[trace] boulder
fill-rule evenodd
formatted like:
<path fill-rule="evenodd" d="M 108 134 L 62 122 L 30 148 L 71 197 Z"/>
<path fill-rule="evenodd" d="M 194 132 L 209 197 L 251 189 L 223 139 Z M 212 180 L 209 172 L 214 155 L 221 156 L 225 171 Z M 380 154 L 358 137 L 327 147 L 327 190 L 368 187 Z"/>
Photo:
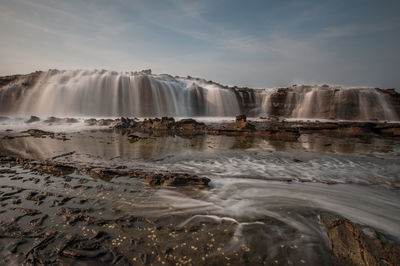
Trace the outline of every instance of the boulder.
<path fill-rule="evenodd" d="M 187 118 L 189 119 L 183 119 L 176 122 L 176 128 L 182 131 L 201 131 L 205 129 L 205 124 L 201 122 L 197 122 L 197 121 L 191 118 Z"/>
<path fill-rule="evenodd" d="M 21 133 L 27 133 L 34 137 L 41 137 L 50 136 L 54 136 L 54 133 L 53 132 L 49 132 L 37 129 L 30 129 Z"/>
<path fill-rule="evenodd" d="M 27 123 L 31 123 L 35 122 L 40 121 L 40 118 L 36 116 L 32 116 L 26 121 L 24 122 Z"/>
<path fill-rule="evenodd" d="M 80 122 L 77 119 L 73 118 L 61 118 L 53 117 L 49 117 L 48 119 L 43 122 L 50 123 L 55 123 L 59 124 L 64 123 L 75 123 Z"/>
<path fill-rule="evenodd" d="M 255 130 L 255 126 L 251 124 L 247 121 L 247 117 L 244 115 L 240 115 L 236 116 L 236 119 L 234 123 L 230 123 L 227 125 L 228 129 L 235 130 Z"/>

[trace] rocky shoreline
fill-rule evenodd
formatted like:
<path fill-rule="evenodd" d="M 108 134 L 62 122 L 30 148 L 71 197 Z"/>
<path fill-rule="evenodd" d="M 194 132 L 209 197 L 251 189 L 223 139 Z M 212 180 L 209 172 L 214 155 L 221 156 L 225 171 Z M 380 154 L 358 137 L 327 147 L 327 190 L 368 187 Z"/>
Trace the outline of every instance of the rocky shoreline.
<path fill-rule="evenodd" d="M 91 191 L 102 194 L 111 192 L 114 187 L 99 183 L 95 180 L 116 181 L 126 176 L 144 179 L 143 184 L 205 187 L 210 180 L 179 174 L 154 174 L 136 170 L 118 169 L 81 169 L 70 165 L 48 162 L 36 162 L 18 158 L 2 156 L 0 160 L 0 178 L 12 183 L 0 185 L 0 203 L 2 207 L 0 214 L 8 214 L 0 218 L 0 253 L 5 255 L 5 263 L 21 263 L 25 265 L 46 264 L 70 264 L 79 260 L 82 264 L 103 263 L 114 265 L 150 265 L 177 264 L 181 265 L 216 264 L 245 265 L 291 264 L 287 259 L 284 250 L 298 248 L 281 246 L 281 252 L 271 258 L 263 252 L 260 244 L 256 241 L 228 252 L 225 247 L 229 239 L 235 236 L 235 222 L 177 225 L 191 217 L 186 215 L 174 215 L 166 217 L 154 218 L 143 216 L 138 213 L 127 215 L 117 210 L 107 210 L 107 203 L 101 203 L 89 196 Z M 323 211 L 312 213 L 322 225 L 329 241 L 330 259 L 328 264 L 339 265 L 399 265 L 400 243 L 391 239 L 369 227 L 357 224 L 337 215 Z M 61 194 L 34 188 L 38 185 L 44 187 L 61 186 L 65 189 L 75 191 L 87 191 L 77 196 Z M 300 258 L 295 264 L 327 264 L 322 257 L 320 261 L 309 261 Z M 135 190 L 134 186 L 125 183 L 124 194 Z M 267 221 L 272 226 L 280 222 L 272 220 Z M 81 178 L 74 177 L 74 173 L 84 174 Z M 13 217 L 10 221 L 3 217 Z M 112 216 L 104 214 L 112 212 Z M 259 217 L 258 219 L 272 219 Z"/>
<path fill-rule="evenodd" d="M 12 154 L 0 154 L 0 243 L 0 252 L 6 264 L 34 265 L 39 264 L 74 264 L 78 261 L 84 265 L 91 265 L 101 263 L 113 265 L 229 265 L 400 265 L 400 241 L 379 232 L 373 228 L 354 222 L 325 210 L 308 210 L 303 212 L 314 222 L 320 225 L 327 243 L 326 251 L 330 256 L 309 261 L 301 254 L 297 254 L 295 261 L 287 260 L 288 256 L 296 253 L 297 246 L 281 244 L 275 247 L 267 235 L 285 224 L 275 217 L 258 216 L 249 218 L 217 220 L 190 224 L 193 214 L 177 211 L 170 215 L 148 215 L 154 207 L 135 207 L 155 196 L 160 189 L 177 190 L 181 193 L 193 193 L 212 190 L 209 178 L 183 172 L 154 171 L 143 168 L 131 168 L 124 166 L 110 167 L 58 160 L 75 154 L 74 150 L 51 156 L 45 160 L 26 158 Z M 204 123 L 192 119 L 156 118 L 140 120 L 133 118 L 107 119 L 89 119 L 84 122 L 93 127 L 100 126 L 119 134 L 125 134 L 129 142 L 136 143 L 149 137 L 142 137 L 142 133 L 155 137 L 167 135 L 176 135 L 191 138 L 200 135 L 243 136 L 258 136 L 285 141 L 297 140 L 302 134 L 309 134 L 361 138 L 374 136 L 396 140 L 400 140 L 400 123 L 360 122 L 306 122 L 284 121 L 274 118 L 252 120 L 241 114 L 232 122 L 217 123 L 213 122 Z M 28 138 L 47 141 L 52 140 L 68 144 L 70 136 L 62 132 L 58 133 L 32 128 L 21 132 L 2 132 L 1 141 L 12 141 L 19 138 Z M 243 224 L 251 224 L 249 231 L 253 230 L 262 232 L 248 242 L 232 245 L 239 236 L 238 229 Z M 42 122 L 50 124 L 63 124 L 78 123 L 72 118 L 60 118 L 52 117 Z M 207 212 L 199 208 L 194 216 L 208 216 Z M 284 232 L 294 238 L 299 236 L 295 229 Z M 265 251 L 265 242 L 274 247 L 272 254 Z M 38 122 L 40 118 L 31 117 L 26 124 Z M 318 255 L 322 251 L 314 247 L 313 252 Z M 260 222 L 267 224 L 266 228 L 258 227 Z M 292 163 L 302 163 L 296 159 Z M 277 244 L 281 239 L 273 239 Z"/>
<path fill-rule="evenodd" d="M 163 132 L 172 134 L 185 135 L 207 134 L 216 135 L 253 135 L 268 136 L 286 139 L 296 139 L 299 135 L 304 134 L 316 133 L 337 136 L 353 136 L 357 137 L 368 136 L 376 136 L 400 139 L 400 123 L 372 122 L 330 122 L 310 121 L 288 121 L 284 120 L 280 121 L 279 118 L 274 117 L 261 120 L 248 120 L 245 115 L 240 115 L 232 122 L 219 122 L 209 123 L 199 122 L 192 118 L 175 121 L 173 117 L 152 118 L 141 120 L 134 118 L 106 119 L 90 119 L 84 121 L 89 125 L 104 126 L 108 126 L 113 128 L 144 132 Z"/>
<path fill-rule="evenodd" d="M 45 161 L 30 160 L 28 159 L 12 156 L 6 156 L 0 155 L 0 162 L 3 166 L 10 167 L 20 166 L 24 169 L 28 169 L 39 174 L 48 174 L 56 176 L 65 176 L 76 172 L 86 174 L 95 179 L 99 178 L 105 181 L 109 181 L 114 178 L 122 176 L 128 176 L 132 178 L 144 179 L 143 183 L 153 186 L 186 186 L 202 188 L 208 186 L 208 184 L 211 180 L 205 177 L 200 177 L 183 173 L 159 172 L 152 172 L 141 169 L 126 169 L 125 167 L 115 168 L 100 168 L 92 166 L 80 166 L 73 164 L 62 163 L 49 160 Z M 61 155 L 55 157 L 70 155 L 70 153 Z"/>
<path fill-rule="evenodd" d="M 330 244 L 330 249 L 332 253 L 332 261 L 333 265 L 400 265 L 400 244 L 390 239 L 382 233 L 380 233 L 369 227 L 354 223 L 340 216 L 324 213 L 320 214 L 322 223 L 325 225 Z"/>

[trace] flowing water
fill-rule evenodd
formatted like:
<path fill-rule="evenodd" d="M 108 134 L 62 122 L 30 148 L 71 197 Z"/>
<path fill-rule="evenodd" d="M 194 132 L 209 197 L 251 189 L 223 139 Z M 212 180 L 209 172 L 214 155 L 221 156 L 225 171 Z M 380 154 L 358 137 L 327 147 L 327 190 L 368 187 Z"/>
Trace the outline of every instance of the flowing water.
<path fill-rule="evenodd" d="M 299 140 L 289 142 L 256 137 L 201 136 L 186 138 L 176 136 L 156 137 L 146 137 L 135 143 L 130 143 L 125 135 L 112 131 L 95 131 L 68 132 L 66 140 L 28 137 L 11 139 L 0 143 L 2 153 L 17 154 L 26 158 L 46 160 L 60 154 L 75 152 L 66 158 L 66 162 L 113 167 L 123 166 L 148 170 L 182 172 L 204 176 L 211 178 L 213 189 L 202 191 L 193 198 L 175 190 L 161 189 L 158 194 L 162 201 L 167 202 L 174 211 L 185 212 L 207 212 L 212 216 L 238 218 L 267 216 L 280 217 L 289 223 L 298 223 L 297 218 L 286 214 L 282 217 L 282 210 L 300 208 L 321 209 L 331 211 L 356 221 L 379 229 L 396 237 L 400 237 L 400 220 L 398 214 L 400 207 L 399 189 L 400 185 L 400 167 L 398 163 L 400 156 L 400 142 L 395 140 L 371 139 L 333 138 L 321 135 L 302 135 Z"/>
<path fill-rule="evenodd" d="M 151 116 L 210 117 L 221 117 L 234 116 L 244 113 L 254 117 L 271 115 L 299 119 L 363 120 L 396 121 L 400 119 L 398 110 L 393 105 L 395 98 L 376 89 L 368 88 L 348 88 L 321 86 L 296 86 L 280 89 L 265 89 L 261 90 L 230 88 L 208 81 L 200 79 L 175 77 L 168 75 L 156 75 L 140 72 L 121 73 L 103 70 L 87 71 L 80 70 L 72 71 L 49 70 L 49 71 L 29 76 L 23 76 L 8 84 L 0 87 L 0 114 L 26 116 L 32 115 L 43 116 L 60 116 L 64 117 L 77 116 L 113 117 L 120 116 L 128 116 L 147 117 Z"/>
<path fill-rule="evenodd" d="M 397 121 L 399 118 L 389 96 L 374 89 L 315 86 L 297 86 L 283 89 L 247 90 L 228 88 L 203 80 L 145 73 L 119 73 L 107 71 L 49 71 L 32 78 L 22 78 L 0 88 L 0 114 L 13 117 L 0 117 L 0 155 L 15 155 L 34 160 L 49 160 L 81 166 L 138 169 L 156 172 L 181 172 L 211 178 L 210 189 L 189 189 L 166 187 L 148 188 L 137 179 L 124 176 L 106 180 L 94 179 L 82 173 L 71 174 L 67 185 L 65 178 L 45 177 L 17 167 L 10 170 L 0 168 L 1 195 L 14 195 L 26 190 L 53 193 L 48 198 L 58 195 L 74 199 L 65 206 L 76 208 L 86 206 L 94 216 L 106 219 L 135 214 L 149 218 L 156 231 L 150 238 L 170 239 L 173 244 L 185 245 L 182 254 L 204 248 L 203 254 L 211 258 L 219 256 L 228 261 L 241 252 L 247 264 L 253 259 L 259 263 L 330 265 L 329 244 L 324 226 L 318 216 L 324 212 L 336 214 L 376 230 L 399 242 L 400 237 L 400 140 L 379 137 L 341 138 L 318 134 L 302 134 L 297 140 L 287 141 L 254 136 L 223 136 L 205 135 L 185 137 L 168 135 L 159 137 L 138 133 L 140 141 L 130 143 L 127 132 L 85 125 L 83 117 L 154 116 L 195 117 L 199 120 L 214 122 L 233 119 L 235 115 L 245 112 L 257 116 L 277 115 L 291 119 L 325 119 Z M 89 230 L 82 224 L 65 228 L 54 204 L 46 202 L 40 206 L 35 206 L 28 200 L 22 200 L 22 205 L 39 209 L 51 218 L 45 225 L 59 231 Z M 76 117 L 75 123 L 24 122 L 30 115 Z M 134 244 L 136 235 L 140 235 L 141 225 L 130 229 L 109 227 L 111 234 L 123 234 Z M 22 131 L 34 128 L 55 132 L 54 137 L 31 137 Z M 16 211 L 15 207 L 0 211 L 0 220 L 11 219 Z M 140 240 L 145 252 L 152 243 Z M 137 250 L 126 250 L 125 254 L 136 256 Z M 1 206 L 20 204 L 16 200 Z M 18 187 L 16 192 L 7 191 L 13 186 Z M 92 230 L 107 230 L 100 228 L 93 225 Z M 180 228 L 186 228 L 179 237 Z M 11 252 L 0 254 L 9 257 Z M 166 227 L 168 235 L 162 236 Z M 164 246 L 170 241 L 161 241 Z"/>

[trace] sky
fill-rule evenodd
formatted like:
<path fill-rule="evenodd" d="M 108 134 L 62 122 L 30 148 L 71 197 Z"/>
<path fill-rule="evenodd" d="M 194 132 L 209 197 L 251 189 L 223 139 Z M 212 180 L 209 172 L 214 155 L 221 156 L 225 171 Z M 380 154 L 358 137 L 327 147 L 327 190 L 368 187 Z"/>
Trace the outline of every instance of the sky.
<path fill-rule="evenodd" d="M 172 75 L 201 77 L 225 84 L 261 88 L 284 86 L 295 84 L 319 84 L 323 83 L 346 86 L 362 86 L 386 88 L 400 88 L 400 0 L 342 0 L 329 1 L 313 0 L 241 0 L 203 0 L 199 1 L 181 0 L 67 0 L 0 0 L 0 75 L 29 73 L 37 70 L 60 69 L 104 69 L 120 71 L 133 71 L 151 68 L 154 73 L 167 73 Z"/>

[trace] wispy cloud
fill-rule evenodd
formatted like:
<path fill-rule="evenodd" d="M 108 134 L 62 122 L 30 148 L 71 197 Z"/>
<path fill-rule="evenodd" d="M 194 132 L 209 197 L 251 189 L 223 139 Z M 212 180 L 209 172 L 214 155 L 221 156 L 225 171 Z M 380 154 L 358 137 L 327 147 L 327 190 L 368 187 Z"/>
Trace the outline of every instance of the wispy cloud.
<path fill-rule="evenodd" d="M 110 2 L 103 0 L 92 1 L 28 0 L 14 0 L 0 3 L 0 34 L 7 37 L 0 40 L 3 60 L 0 66 L 0 74 L 35 70 L 44 66 L 52 67 L 87 68 L 101 67 L 121 70 L 150 67 L 157 71 L 202 76 L 225 83 L 255 86 L 277 86 L 300 80 L 342 83 L 349 86 L 357 80 L 365 79 L 374 86 L 398 81 L 392 70 L 400 58 L 398 51 L 394 44 L 400 40 L 399 20 L 389 8 L 371 3 L 370 14 L 374 15 L 374 20 L 368 21 L 368 14 L 357 15 L 358 10 L 344 3 L 322 3 L 316 0 L 304 2 L 274 2 L 262 1 L 242 4 L 238 1 L 219 0 L 189 1 L 180 0 L 146 1 L 117 0 Z M 337 18 L 332 12 L 341 12 Z M 365 4 L 363 12 L 369 11 Z"/>
<path fill-rule="evenodd" d="M 316 38 L 317 37 L 324 38 L 331 38 L 329 39 L 335 38 L 352 37 L 365 34 L 370 34 L 378 32 L 388 31 L 398 29 L 400 28 L 400 24 L 392 21 L 390 22 L 385 21 L 378 24 L 371 25 L 349 24 L 344 25 L 325 28 L 321 33 L 317 34 Z"/>

